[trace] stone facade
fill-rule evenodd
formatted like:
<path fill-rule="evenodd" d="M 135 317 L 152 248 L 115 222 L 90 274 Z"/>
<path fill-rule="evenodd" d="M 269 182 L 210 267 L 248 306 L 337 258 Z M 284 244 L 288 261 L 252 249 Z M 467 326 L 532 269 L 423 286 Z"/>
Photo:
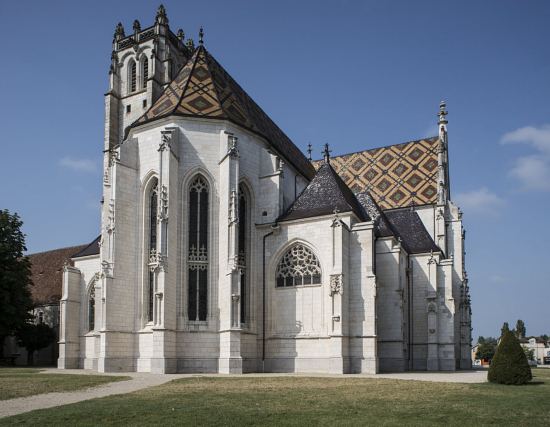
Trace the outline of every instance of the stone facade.
<path fill-rule="evenodd" d="M 300 170 L 289 154 L 275 149 L 270 139 L 230 119 L 183 115 L 168 115 L 127 128 L 158 99 L 174 75 L 170 71 L 191 57 L 189 46 L 171 32 L 160 10 L 154 26 L 126 38 L 117 28 L 106 108 L 102 221 L 100 254 L 74 258 L 74 266 L 64 268 L 58 367 L 95 369 L 101 372 L 132 371 L 164 373 L 181 372 L 299 372 L 370 373 L 416 369 L 447 370 L 470 367 L 470 315 L 463 261 L 463 236 L 460 213 L 446 193 L 444 178 L 438 203 L 414 208 L 438 250 L 421 253 L 406 250 L 398 233 L 381 238 L 375 221 L 348 211 L 293 220 L 278 220 L 293 204 L 312 179 L 308 171 Z M 278 270 L 282 257 L 297 244 L 317 264 L 320 273 L 292 277 L 294 286 L 278 286 Z M 198 227 L 207 227 L 202 249 L 193 247 L 191 225 L 195 219 L 192 185 L 199 176 L 208 194 L 202 202 L 208 213 Z M 142 83 L 143 71 L 137 73 L 137 85 L 143 89 L 131 90 L 131 64 L 141 64 L 143 55 L 149 58 L 148 80 Z M 238 212 L 240 194 L 246 194 L 246 212 Z M 442 126 L 440 138 L 446 138 L 446 121 Z M 154 37 L 142 37 L 146 31 L 153 31 Z M 199 311 L 195 315 L 195 294 Z"/>

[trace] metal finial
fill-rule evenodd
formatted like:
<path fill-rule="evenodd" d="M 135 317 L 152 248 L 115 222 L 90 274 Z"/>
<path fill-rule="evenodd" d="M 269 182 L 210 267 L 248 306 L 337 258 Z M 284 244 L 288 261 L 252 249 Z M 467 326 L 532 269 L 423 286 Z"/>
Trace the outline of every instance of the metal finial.
<path fill-rule="evenodd" d="M 331 150 L 329 149 L 329 145 L 327 142 L 324 146 L 324 149 L 322 153 L 324 158 L 325 163 L 329 163 L 330 161 L 330 156 Z"/>
<path fill-rule="evenodd" d="M 308 155 L 308 160 L 312 161 L 312 147 L 311 143 L 308 143 L 308 147 L 307 151 Z"/>
<path fill-rule="evenodd" d="M 199 30 L 199 44 L 202 45 L 203 45 L 203 41 L 204 33 L 202 25 Z"/>
<path fill-rule="evenodd" d="M 446 109 L 446 103 L 445 101 L 441 101 L 440 104 L 440 110 L 438 114 L 439 119 L 438 123 L 441 124 L 447 124 L 446 116 L 448 115 L 448 111 Z"/>

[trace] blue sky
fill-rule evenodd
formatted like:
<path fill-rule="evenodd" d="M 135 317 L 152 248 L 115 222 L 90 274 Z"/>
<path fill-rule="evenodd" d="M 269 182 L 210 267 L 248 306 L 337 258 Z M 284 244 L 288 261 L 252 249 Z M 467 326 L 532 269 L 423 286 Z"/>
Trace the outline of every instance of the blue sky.
<path fill-rule="evenodd" d="M 329 141 L 335 155 L 434 135 L 439 100 L 448 102 L 452 197 L 462 206 L 467 233 L 467 264 L 472 292 L 474 335 L 496 335 L 503 321 L 525 320 L 528 334 L 550 334 L 548 303 L 550 296 L 549 214 L 550 202 L 550 2 L 546 1 L 302 1 L 164 1 L 173 31 L 180 27 L 195 39 L 201 24 L 205 29 L 205 45 L 215 57 L 303 150 L 310 141 L 319 157 L 322 144 Z M 33 252 L 89 242 L 98 234 L 103 126 L 103 95 L 106 91 L 113 30 L 119 20 L 130 33 L 133 20 L 138 18 L 144 27 L 152 24 L 158 3 L 149 1 L 87 1 L 0 1 L 0 35 L 5 45 L 0 76 L 1 104 L 0 207 L 16 211 L 23 217 L 29 252 Z"/>

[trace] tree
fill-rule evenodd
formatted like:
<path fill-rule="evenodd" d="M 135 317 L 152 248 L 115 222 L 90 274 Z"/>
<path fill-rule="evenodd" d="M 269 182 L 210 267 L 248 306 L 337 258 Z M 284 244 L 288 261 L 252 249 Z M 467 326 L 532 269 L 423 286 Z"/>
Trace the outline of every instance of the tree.
<path fill-rule="evenodd" d="M 504 322 L 502 327 L 501 330 L 501 338 L 503 337 L 505 333 L 510 331 L 508 322 Z"/>
<path fill-rule="evenodd" d="M 525 384 L 532 379 L 532 373 L 525 353 L 516 336 L 510 331 L 506 331 L 502 337 L 498 346 L 494 357 L 491 363 L 488 374 L 488 378 L 489 382 L 512 385 L 518 385 Z"/>
<path fill-rule="evenodd" d="M 529 362 L 530 361 L 534 361 L 535 359 L 535 354 L 534 349 L 530 349 L 525 347 L 523 347 L 524 352 Z"/>
<path fill-rule="evenodd" d="M 518 319 L 516 325 L 515 331 L 518 338 L 525 338 L 526 334 L 526 328 L 524 322 L 520 319 Z"/>
<path fill-rule="evenodd" d="M 27 350 L 27 364 L 32 367 L 34 360 L 34 352 L 46 347 L 54 341 L 56 337 L 55 331 L 51 327 L 44 323 L 38 324 L 26 323 L 18 332 L 18 344 Z"/>
<path fill-rule="evenodd" d="M 30 262 L 23 254 L 26 250 L 25 243 L 25 237 L 21 230 L 22 222 L 17 214 L 12 214 L 7 210 L 0 210 L 0 357 L 3 357 L 3 348 L 5 338 L 16 333 L 26 323 L 30 316 L 30 311 L 32 304 L 29 287 L 32 284 Z"/>
<path fill-rule="evenodd" d="M 482 359 L 491 361 L 494 356 L 496 349 L 497 345 L 497 341 L 495 338 L 489 337 L 486 338 L 481 335 L 478 339 L 478 348 L 475 355 L 476 359 L 482 360 Z"/>

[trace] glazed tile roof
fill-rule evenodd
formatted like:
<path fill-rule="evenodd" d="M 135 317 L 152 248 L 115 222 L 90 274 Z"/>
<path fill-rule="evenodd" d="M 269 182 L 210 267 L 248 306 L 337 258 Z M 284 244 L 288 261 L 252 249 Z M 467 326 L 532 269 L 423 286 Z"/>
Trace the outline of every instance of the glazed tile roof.
<path fill-rule="evenodd" d="M 422 222 L 417 212 L 408 208 L 406 209 L 389 210 L 384 212 L 392 228 L 401 239 L 404 249 L 410 254 L 426 253 L 431 251 L 440 252 L 441 250 L 435 243 Z"/>
<path fill-rule="evenodd" d="M 415 205 L 433 204 L 437 202 L 437 182 L 439 137 L 432 137 L 419 140 L 332 157 L 330 163 L 355 194 L 367 190 L 382 209 L 390 209 Z M 323 161 L 315 161 L 314 165 L 317 169 Z"/>
<path fill-rule="evenodd" d="M 33 302 L 37 305 L 56 303 L 60 300 L 62 291 L 62 282 L 63 266 L 66 261 L 71 263 L 70 260 L 73 254 L 84 249 L 88 245 L 82 245 L 63 248 L 29 255 L 31 266 L 33 286 L 31 288 L 31 294 Z"/>
<path fill-rule="evenodd" d="M 150 109 L 127 129 L 126 133 L 133 127 L 161 118 L 173 115 L 220 119 L 228 120 L 266 139 L 278 153 L 282 155 L 302 174 L 310 180 L 316 172 L 311 164 L 304 155 L 284 133 L 252 99 L 201 44 L 195 51 L 192 57 L 180 70 L 174 80 L 170 83 L 156 102 L 152 105 Z"/>
<path fill-rule="evenodd" d="M 342 180 L 329 163 L 323 163 L 312 180 L 290 207 L 277 221 L 292 220 L 334 214 L 336 209 L 339 213 L 353 212 L 363 221 L 368 221 L 370 217 L 349 188 Z"/>

